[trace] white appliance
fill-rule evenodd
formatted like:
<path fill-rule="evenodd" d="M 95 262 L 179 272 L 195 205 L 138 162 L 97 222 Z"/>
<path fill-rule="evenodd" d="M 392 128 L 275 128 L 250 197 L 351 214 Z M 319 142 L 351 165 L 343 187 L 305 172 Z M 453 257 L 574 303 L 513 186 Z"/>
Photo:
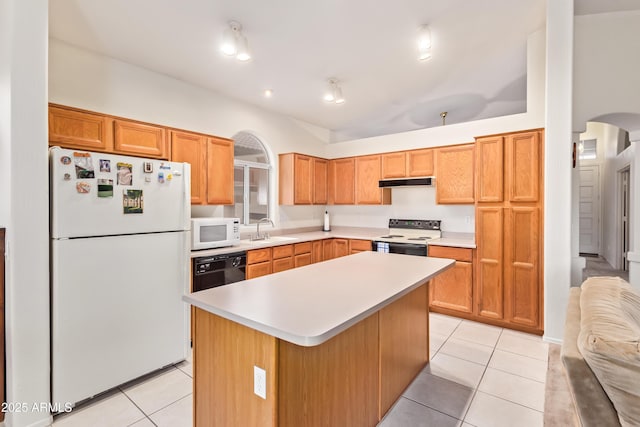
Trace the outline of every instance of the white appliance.
<path fill-rule="evenodd" d="M 428 242 L 433 239 L 437 239 L 441 238 L 441 220 L 419 220 L 389 219 L 389 234 L 375 238 L 373 242 L 373 250 L 378 252 L 397 253 L 422 256 L 427 256 L 428 248 Z"/>
<path fill-rule="evenodd" d="M 184 359 L 188 348 L 188 309 L 181 299 L 189 289 L 190 164 L 65 149 L 55 147 L 50 149 L 51 231 L 51 289 L 52 403 L 62 405 L 76 403 L 142 375 Z"/>
<path fill-rule="evenodd" d="M 204 218 L 192 218 L 191 222 L 192 250 L 198 250 L 216 248 L 236 245 L 240 243 L 239 218 L 223 218 L 208 217 Z"/>

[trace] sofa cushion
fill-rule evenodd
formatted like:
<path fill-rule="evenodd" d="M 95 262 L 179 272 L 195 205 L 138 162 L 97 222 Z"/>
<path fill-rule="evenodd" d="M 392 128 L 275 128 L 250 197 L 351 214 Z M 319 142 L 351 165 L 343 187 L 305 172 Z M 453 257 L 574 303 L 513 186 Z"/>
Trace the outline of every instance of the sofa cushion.
<path fill-rule="evenodd" d="M 640 426 L 640 326 L 635 319 L 640 306 L 636 306 L 635 293 L 627 282 L 620 278 L 589 278 L 583 283 L 580 302 L 581 310 L 581 328 L 578 340 L 578 346 L 585 359 L 603 387 L 617 411 L 622 426 Z"/>

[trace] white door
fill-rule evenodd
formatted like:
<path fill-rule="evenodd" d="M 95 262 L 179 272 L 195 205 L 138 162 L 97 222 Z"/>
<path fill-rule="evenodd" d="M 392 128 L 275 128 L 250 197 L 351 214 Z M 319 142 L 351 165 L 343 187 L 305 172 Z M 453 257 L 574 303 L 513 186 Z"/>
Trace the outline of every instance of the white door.
<path fill-rule="evenodd" d="M 600 211 L 599 176 L 599 165 L 580 166 L 579 214 L 579 253 L 599 254 L 600 250 L 600 243 L 599 239 L 600 233 L 600 220 L 599 215 Z"/>

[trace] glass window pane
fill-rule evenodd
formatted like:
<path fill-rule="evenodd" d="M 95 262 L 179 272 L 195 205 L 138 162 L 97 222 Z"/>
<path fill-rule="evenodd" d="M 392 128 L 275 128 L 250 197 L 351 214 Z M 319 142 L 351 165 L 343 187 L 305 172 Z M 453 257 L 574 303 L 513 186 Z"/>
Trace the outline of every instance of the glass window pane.
<path fill-rule="evenodd" d="M 597 158 L 597 142 L 596 138 L 591 140 L 585 140 L 580 142 L 579 149 L 579 156 L 580 160 L 593 160 Z"/>
<path fill-rule="evenodd" d="M 240 160 L 258 163 L 269 164 L 268 156 L 261 141 L 258 138 L 251 134 L 246 132 L 240 132 L 233 137 L 234 143 L 234 156 L 235 160 Z"/>
<path fill-rule="evenodd" d="M 269 169 L 253 168 L 249 167 L 249 223 L 257 223 L 260 219 L 268 217 L 269 183 Z"/>
<path fill-rule="evenodd" d="M 244 193 L 245 189 L 244 180 L 244 166 L 234 166 L 234 205 L 230 205 L 224 206 L 224 217 L 235 217 L 240 218 L 240 222 L 244 224 Z"/>

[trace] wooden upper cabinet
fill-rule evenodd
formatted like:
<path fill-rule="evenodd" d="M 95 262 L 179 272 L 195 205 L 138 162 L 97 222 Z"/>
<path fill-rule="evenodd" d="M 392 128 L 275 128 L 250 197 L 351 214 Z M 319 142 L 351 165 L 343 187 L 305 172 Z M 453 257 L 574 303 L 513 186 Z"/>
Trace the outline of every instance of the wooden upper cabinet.
<path fill-rule="evenodd" d="M 476 176 L 476 198 L 478 202 L 502 202 L 504 198 L 503 195 L 503 182 L 504 160 L 503 155 L 504 139 L 501 135 L 491 137 L 477 138 L 475 152 L 476 156 L 475 168 Z"/>
<path fill-rule="evenodd" d="M 381 179 L 400 178 L 406 177 L 406 167 L 407 161 L 405 152 L 396 152 L 392 153 L 382 154 L 382 168 Z"/>
<path fill-rule="evenodd" d="M 329 175 L 328 179 L 329 185 L 329 204 L 355 204 L 355 158 L 341 158 L 339 159 L 330 160 L 329 165 Z"/>
<path fill-rule="evenodd" d="M 191 164 L 191 204 L 206 204 L 207 166 L 207 152 L 206 137 L 202 135 L 177 131 L 171 131 L 171 160 L 175 162 L 186 162 Z"/>
<path fill-rule="evenodd" d="M 328 161 L 324 159 L 314 157 L 296 153 L 279 154 L 279 204 L 284 205 L 293 205 L 326 204 L 328 197 L 327 177 L 328 173 Z"/>
<path fill-rule="evenodd" d="M 232 140 L 214 137 L 207 137 L 207 203 L 221 205 L 230 204 L 234 204 L 234 145 Z"/>
<path fill-rule="evenodd" d="M 505 138 L 506 176 L 508 187 L 508 192 L 509 200 L 513 202 L 537 202 L 539 199 L 540 165 L 541 135 L 538 131 L 509 135 Z"/>
<path fill-rule="evenodd" d="M 408 177 L 415 177 L 434 176 L 434 149 L 421 149 L 419 150 L 413 150 L 406 152 L 406 172 Z"/>
<path fill-rule="evenodd" d="M 436 166 L 437 170 L 436 187 L 436 202 L 439 204 L 474 204 L 474 144 L 466 144 L 466 145 L 443 147 L 436 150 Z"/>
<path fill-rule="evenodd" d="M 368 156 L 360 156 L 355 158 L 355 166 L 356 170 L 355 175 L 356 188 L 355 190 L 356 204 L 390 204 L 390 188 L 383 189 L 379 188 L 379 182 L 381 175 L 381 155 L 370 155 Z"/>
<path fill-rule="evenodd" d="M 168 159 L 169 153 L 167 146 L 167 133 L 164 127 L 141 123 L 127 120 L 114 119 L 114 151 L 121 154 L 154 158 Z"/>
<path fill-rule="evenodd" d="M 112 119 L 102 115 L 83 112 L 52 106 L 50 105 L 48 115 L 49 139 L 49 145 L 59 145 L 66 148 L 78 149 L 96 151 L 109 151 L 113 150 L 113 138 L 111 124 Z"/>
<path fill-rule="evenodd" d="M 313 204 L 328 204 L 328 160 L 319 158 L 313 158 Z"/>

